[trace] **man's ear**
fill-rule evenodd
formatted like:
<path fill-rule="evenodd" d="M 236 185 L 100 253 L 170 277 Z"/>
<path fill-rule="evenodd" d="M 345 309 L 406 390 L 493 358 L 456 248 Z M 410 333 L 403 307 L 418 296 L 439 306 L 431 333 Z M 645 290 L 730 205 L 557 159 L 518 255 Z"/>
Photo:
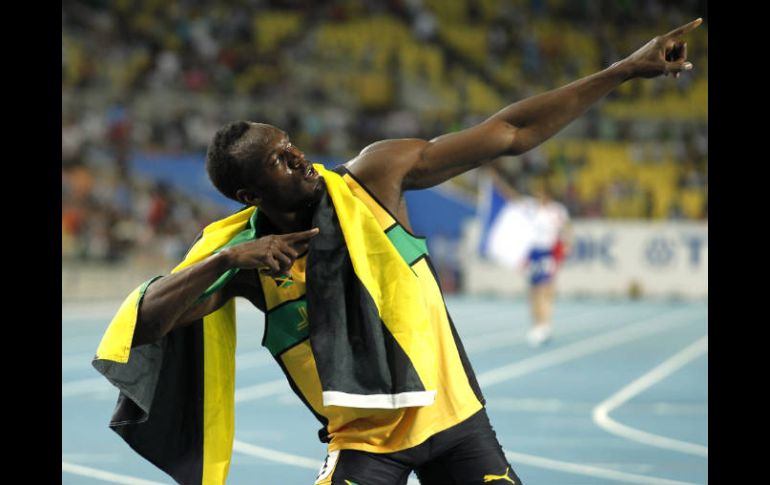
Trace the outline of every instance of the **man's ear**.
<path fill-rule="evenodd" d="M 261 201 L 261 197 L 257 193 L 252 190 L 246 189 L 238 189 L 236 192 L 236 197 L 238 201 L 246 205 L 258 206 Z"/>

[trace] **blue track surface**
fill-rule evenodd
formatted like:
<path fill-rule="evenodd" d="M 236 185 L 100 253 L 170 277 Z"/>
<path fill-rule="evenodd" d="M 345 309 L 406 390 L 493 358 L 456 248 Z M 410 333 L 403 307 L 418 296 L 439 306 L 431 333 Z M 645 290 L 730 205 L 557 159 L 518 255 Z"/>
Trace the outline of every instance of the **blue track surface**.
<path fill-rule="evenodd" d="M 603 300 L 560 300 L 555 311 L 555 340 L 540 349 L 530 349 L 523 340 L 529 322 L 526 301 L 455 297 L 446 300 L 485 394 L 492 423 L 514 469 L 526 485 L 633 484 L 705 484 L 707 480 L 707 348 L 707 310 L 705 302 L 634 302 Z M 228 481 L 229 485 L 311 485 L 325 455 L 324 445 L 317 441 L 318 422 L 293 394 L 268 352 L 260 347 L 264 317 L 244 301 L 239 301 L 238 355 L 236 421 L 236 447 Z M 107 426 L 118 392 L 90 366 L 90 359 L 112 314 L 106 309 L 63 310 L 62 335 L 62 485 L 82 485 L 112 483 L 174 483 L 169 477 L 138 456 Z M 603 404 L 608 419 L 593 419 Z"/>

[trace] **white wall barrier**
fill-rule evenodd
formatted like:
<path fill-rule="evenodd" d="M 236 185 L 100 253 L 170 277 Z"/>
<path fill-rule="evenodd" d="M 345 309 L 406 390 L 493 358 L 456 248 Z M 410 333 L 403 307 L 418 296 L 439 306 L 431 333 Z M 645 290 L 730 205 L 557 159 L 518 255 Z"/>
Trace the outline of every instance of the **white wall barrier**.
<path fill-rule="evenodd" d="M 557 290 L 561 295 L 586 296 L 625 296 L 637 290 L 644 296 L 703 298 L 708 296 L 708 222 L 640 222 L 577 220 L 572 223 L 574 236 L 571 254 L 561 267 L 557 279 Z M 460 248 L 464 291 L 470 294 L 520 295 L 527 290 L 527 271 L 503 268 L 493 262 L 481 259 L 478 250 L 480 226 L 475 219 L 465 226 Z"/>

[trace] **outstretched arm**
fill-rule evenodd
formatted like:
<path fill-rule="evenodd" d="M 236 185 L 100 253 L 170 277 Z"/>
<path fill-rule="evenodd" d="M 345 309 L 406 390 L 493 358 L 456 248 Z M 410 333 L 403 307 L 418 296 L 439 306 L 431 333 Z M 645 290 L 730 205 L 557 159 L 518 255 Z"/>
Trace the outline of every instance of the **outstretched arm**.
<path fill-rule="evenodd" d="M 440 136 L 432 140 L 388 140 L 368 146 L 349 167 L 364 179 L 375 180 L 384 176 L 392 180 L 400 176 L 402 190 L 424 188 L 438 184 L 502 155 L 519 155 L 537 146 L 555 134 L 615 88 L 627 80 L 635 78 L 648 78 L 679 73 L 692 69 L 692 64 L 686 60 L 686 43 L 680 38 L 703 23 L 699 18 L 662 36 L 656 37 L 628 57 L 595 74 L 580 79 L 560 88 L 516 102 L 504 108 L 480 124 L 458 132 Z"/>

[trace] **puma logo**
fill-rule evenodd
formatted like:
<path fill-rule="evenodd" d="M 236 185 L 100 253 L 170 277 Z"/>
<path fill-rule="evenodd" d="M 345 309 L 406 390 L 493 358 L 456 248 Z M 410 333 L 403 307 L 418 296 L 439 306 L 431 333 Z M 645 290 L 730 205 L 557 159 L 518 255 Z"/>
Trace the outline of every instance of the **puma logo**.
<path fill-rule="evenodd" d="M 516 481 L 515 481 L 507 475 L 510 471 L 510 467 L 507 467 L 505 473 L 502 475 L 496 475 L 490 474 L 484 475 L 483 480 L 484 483 L 490 482 L 498 480 L 506 480 L 515 485 L 516 485 Z"/>

